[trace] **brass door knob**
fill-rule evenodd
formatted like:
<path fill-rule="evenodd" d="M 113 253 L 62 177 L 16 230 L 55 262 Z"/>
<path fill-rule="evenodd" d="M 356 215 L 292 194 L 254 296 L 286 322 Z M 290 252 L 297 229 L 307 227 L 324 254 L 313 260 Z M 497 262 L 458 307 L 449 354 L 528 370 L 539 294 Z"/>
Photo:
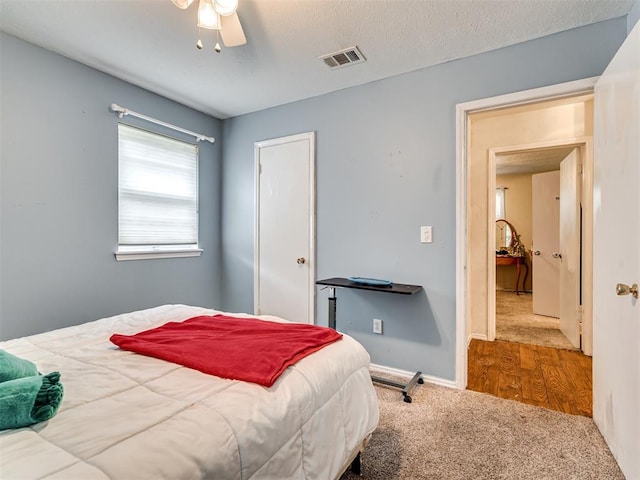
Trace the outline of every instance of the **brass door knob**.
<path fill-rule="evenodd" d="M 631 294 L 634 298 L 638 298 L 638 285 L 634 284 L 630 286 L 626 285 L 627 284 L 618 283 L 616 286 L 616 292 L 619 296 Z"/>
<path fill-rule="evenodd" d="M 304 257 L 301 257 L 297 259 L 297 264 L 301 264 L 300 265 L 305 263 L 305 261 L 306 261 Z"/>

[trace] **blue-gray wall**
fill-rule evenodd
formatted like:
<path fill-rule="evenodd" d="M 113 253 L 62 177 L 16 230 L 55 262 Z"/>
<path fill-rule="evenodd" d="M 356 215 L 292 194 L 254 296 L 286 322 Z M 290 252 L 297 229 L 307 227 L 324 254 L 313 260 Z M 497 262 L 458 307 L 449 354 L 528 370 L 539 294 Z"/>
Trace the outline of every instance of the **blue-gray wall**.
<path fill-rule="evenodd" d="M 220 182 L 222 122 L 83 65 L 5 34 L 1 34 L 0 112 L 1 118 L 0 208 L 1 218 L 0 243 L 0 338 L 6 339 L 80 323 L 123 312 L 169 303 L 183 303 L 216 307 L 220 302 Z M 112 101 L 123 106 L 217 138 L 218 143 L 200 143 L 200 241 L 205 252 L 198 258 L 116 262 L 113 253 L 117 245 L 117 117 L 108 108 Z"/>
<path fill-rule="evenodd" d="M 455 374 L 455 268 L 456 210 L 455 105 L 462 102 L 599 75 L 605 68 L 627 34 L 627 19 L 623 17 L 418 71 L 224 121 L 222 223 L 222 308 L 232 311 L 253 311 L 254 167 L 254 142 L 306 131 L 317 131 L 317 278 L 352 275 L 389 279 L 396 282 L 422 285 L 425 291 L 412 297 L 347 290 L 338 290 L 337 327 L 361 341 L 370 353 L 374 363 L 410 371 L 421 370 L 427 374 L 453 381 Z M 327 324 L 327 291 L 317 290 L 317 323 Z M 433 244 L 419 244 L 419 226 L 433 225 Z M 372 334 L 372 318 L 384 319 L 384 336 Z"/>
<path fill-rule="evenodd" d="M 637 23 L 640 18 L 640 0 L 635 0 L 631 9 L 627 17 L 627 32 L 630 33 L 633 28 Z"/>

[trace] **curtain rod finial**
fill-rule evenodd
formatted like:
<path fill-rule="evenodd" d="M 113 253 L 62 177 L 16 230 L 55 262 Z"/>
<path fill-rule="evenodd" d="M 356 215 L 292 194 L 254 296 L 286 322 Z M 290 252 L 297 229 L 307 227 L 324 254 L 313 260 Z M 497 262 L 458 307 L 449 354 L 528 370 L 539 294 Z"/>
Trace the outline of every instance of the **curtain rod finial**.
<path fill-rule="evenodd" d="M 123 116 L 127 114 L 127 109 L 121 107 L 115 103 L 112 103 L 110 107 L 113 112 L 117 113 L 118 117 L 119 118 L 123 118 Z"/>

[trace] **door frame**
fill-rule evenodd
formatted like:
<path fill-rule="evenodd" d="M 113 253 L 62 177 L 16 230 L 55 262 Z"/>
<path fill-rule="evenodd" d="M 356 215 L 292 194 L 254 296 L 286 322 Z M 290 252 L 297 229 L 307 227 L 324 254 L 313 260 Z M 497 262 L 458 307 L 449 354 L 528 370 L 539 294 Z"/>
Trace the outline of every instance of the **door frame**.
<path fill-rule="evenodd" d="M 592 355 L 592 305 L 593 251 L 593 143 L 592 137 L 573 137 L 564 139 L 512 146 L 489 148 L 488 165 L 488 213 L 495 212 L 495 195 L 496 181 L 496 157 L 500 155 L 548 150 L 560 147 L 578 147 L 582 165 L 581 201 L 583 206 L 582 231 L 582 254 L 581 258 L 582 272 L 581 282 L 582 286 L 582 350 L 588 355 Z M 494 341 L 496 337 L 496 296 L 489 294 L 487 301 L 487 340 Z M 488 217 L 488 240 L 487 265 L 490 266 L 495 260 L 495 220 L 491 214 Z M 487 268 L 487 287 L 489 293 L 496 290 L 496 273 L 495 268 Z"/>
<path fill-rule="evenodd" d="M 469 245 L 467 227 L 468 178 L 469 174 L 468 167 L 467 149 L 469 141 L 468 116 L 472 113 L 480 111 L 521 105 L 593 92 L 598 76 L 575 81 L 482 99 L 456 105 L 456 368 L 456 386 L 461 389 L 467 388 L 467 347 L 470 340 L 467 329 L 467 310 L 468 306 L 467 295 L 469 288 L 468 284 L 467 267 L 468 249 Z M 584 231 L 592 231 L 592 227 L 585 224 Z"/>
<path fill-rule="evenodd" d="M 259 250 L 260 228 L 260 152 L 262 148 L 269 147 L 306 140 L 309 142 L 309 186 L 309 217 L 308 221 L 309 229 L 309 257 L 306 263 L 309 270 L 308 292 L 309 304 L 309 324 L 315 324 L 315 296 L 316 232 L 316 175 L 315 164 L 316 150 L 315 131 L 311 131 L 257 142 L 254 143 L 254 206 L 255 210 L 254 227 L 254 314 L 258 308 L 260 289 L 260 254 Z"/>

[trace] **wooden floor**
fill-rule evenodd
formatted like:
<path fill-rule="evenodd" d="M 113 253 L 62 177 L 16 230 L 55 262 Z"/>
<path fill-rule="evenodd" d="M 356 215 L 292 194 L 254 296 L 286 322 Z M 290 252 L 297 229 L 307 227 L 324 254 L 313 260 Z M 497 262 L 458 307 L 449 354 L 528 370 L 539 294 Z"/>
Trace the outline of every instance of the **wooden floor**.
<path fill-rule="evenodd" d="M 500 397 L 576 415 L 592 416 L 592 359 L 579 352 L 498 340 L 490 342 L 473 339 L 468 348 L 468 389 L 491 394 Z"/>

